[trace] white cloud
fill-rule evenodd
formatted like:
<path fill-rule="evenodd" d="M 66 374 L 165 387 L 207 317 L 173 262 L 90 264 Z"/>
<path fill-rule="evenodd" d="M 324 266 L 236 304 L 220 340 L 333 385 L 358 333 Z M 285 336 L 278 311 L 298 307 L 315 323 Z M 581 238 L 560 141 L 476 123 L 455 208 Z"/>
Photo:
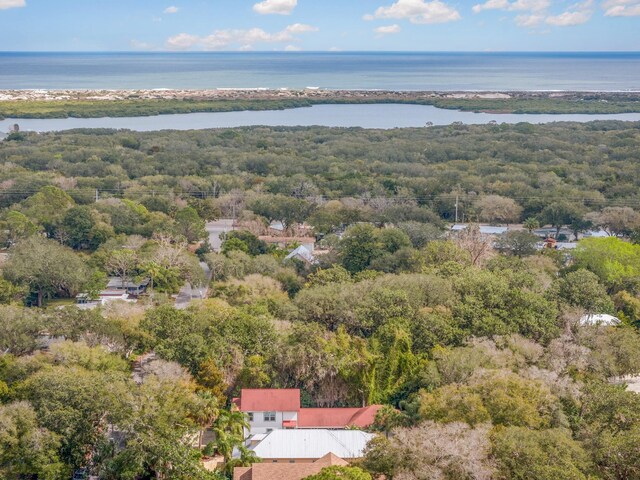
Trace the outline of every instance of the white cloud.
<path fill-rule="evenodd" d="M 15 8 L 24 7 L 26 6 L 26 1 L 24 0 L 0 0 L 0 10 Z"/>
<path fill-rule="evenodd" d="M 401 27 L 396 24 L 392 24 L 394 25 L 376 27 L 374 31 L 380 36 L 390 34 L 395 34 L 400 32 L 401 31 Z"/>
<path fill-rule="evenodd" d="M 531 11 L 536 12 L 544 10 L 548 8 L 551 4 L 550 0 L 517 0 L 509 5 L 509 10 L 516 11 Z"/>
<path fill-rule="evenodd" d="M 476 13 L 486 10 L 526 11 L 539 12 L 547 9 L 550 5 L 550 0 L 517 0 L 513 2 L 509 2 L 508 0 L 489 0 L 482 4 L 477 4 L 473 6 L 472 10 Z"/>
<path fill-rule="evenodd" d="M 520 15 L 516 16 L 515 21 L 518 26 L 523 27 L 529 28 L 539 26 L 545 19 L 545 15 L 531 14 L 529 15 Z"/>
<path fill-rule="evenodd" d="M 253 6 L 253 10 L 257 13 L 264 15 L 271 14 L 287 15 L 291 14 L 297 5 L 297 0 L 264 0 L 264 1 L 257 3 Z"/>
<path fill-rule="evenodd" d="M 582 11 L 572 11 L 574 12 L 567 11 L 555 16 L 550 16 L 546 18 L 545 22 L 550 25 L 562 27 L 567 26 L 571 26 L 583 24 L 589 21 L 592 15 L 592 12 L 588 10 Z"/>
<path fill-rule="evenodd" d="M 185 33 L 181 33 L 171 37 L 167 41 L 167 47 L 173 50 L 185 50 L 197 45 L 199 41 L 199 37 L 191 35 Z"/>
<path fill-rule="evenodd" d="M 409 19 L 410 22 L 417 24 L 425 24 L 444 23 L 459 20 L 461 17 L 458 11 L 454 8 L 439 0 L 433 0 L 429 1 L 423 0 L 399 0 L 387 7 L 380 7 L 372 14 L 363 16 L 365 20 L 382 19 Z"/>
<path fill-rule="evenodd" d="M 560 27 L 580 25 L 586 23 L 591 19 L 593 12 L 592 10 L 593 0 L 584 0 L 583 2 L 572 5 L 564 12 L 560 14 L 548 16 L 545 21 L 547 24 Z"/>
<path fill-rule="evenodd" d="M 296 24 L 290 25 L 286 27 L 285 31 L 292 34 L 297 34 L 315 32 L 319 30 L 318 28 L 310 25 L 297 23 Z"/>
<path fill-rule="evenodd" d="M 178 13 L 179 9 L 178 7 L 174 6 L 170 6 L 165 9 L 163 13 L 168 14 L 173 14 Z"/>
<path fill-rule="evenodd" d="M 640 2 L 637 0 L 606 0 L 602 5 L 605 11 L 605 16 L 640 16 Z"/>
<path fill-rule="evenodd" d="M 284 49 L 284 51 L 291 52 L 295 52 L 302 51 L 302 48 L 298 46 L 294 45 L 287 45 Z"/>
<path fill-rule="evenodd" d="M 212 34 L 205 36 L 199 36 L 182 33 L 169 38 L 166 42 L 166 48 L 173 50 L 183 50 L 196 49 L 207 50 L 234 49 L 248 50 L 253 49 L 254 45 L 262 43 L 289 43 L 297 40 L 296 35 L 318 31 L 316 27 L 309 25 L 297 23 L 289 26 L 278 32 L 270 33 L 260 28 L 255 28 L 246 30 L 236 29 L 216 30 Z"/>
<path fill-rule="evenodd" d="M 489 0 L 483 4 L 477 4 L 472 7 L 473 13 L 479 13 L 484 10 L 501 9 L 506 9 L 510 6 L 508 0 Z"/>
<path fill-rule="evenodd" d="M 476 14 L 484 10 L 491 10 L 518 11 L 527 12 L 516 16 L 515 21 L 516 25 L 526 28 L 532 28 L 537 27 L 543 24 L 559 27 L 571 26 L 583 24 L 589 21 L 593 14 L 593 0 L 585 0 L 582 2 L 571 5 L 563 12 L 557 14 L 553 14 L 548 11 L 551 6 L 550 0 L 516 0 L 512 2 L 505 0 L 488 0 L 484 3 L 475 5 L 472 9 Z M 637 2 L 640 0 L 608 0 L 614 2 L 625 2 L 633 1 Z"/>

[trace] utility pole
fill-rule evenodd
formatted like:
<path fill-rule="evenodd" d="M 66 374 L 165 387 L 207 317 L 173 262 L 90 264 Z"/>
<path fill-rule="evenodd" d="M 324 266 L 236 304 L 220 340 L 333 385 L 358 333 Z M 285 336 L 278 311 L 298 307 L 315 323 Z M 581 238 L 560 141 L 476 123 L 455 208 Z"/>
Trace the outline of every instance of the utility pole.
<path fill-rule="evenodd" d="M 99 200 L 99 191 L 96 187 L 95 194 L 95 202 L 97 203 Z"/>
<path fill-rule="evenodd" d="M 233 219 L 232 226 L 232 230 L 235 230 L 236 218 L 236 205 L 235 200 L 232 205 L 232 215 Z"/>
<path fill-rule="evenodd" d="M 455 211 L 455 222 L 457 225 L 458 221 L 458 215 L 459 199 L 459 195 L 460 194 L 456 193 Z"/>

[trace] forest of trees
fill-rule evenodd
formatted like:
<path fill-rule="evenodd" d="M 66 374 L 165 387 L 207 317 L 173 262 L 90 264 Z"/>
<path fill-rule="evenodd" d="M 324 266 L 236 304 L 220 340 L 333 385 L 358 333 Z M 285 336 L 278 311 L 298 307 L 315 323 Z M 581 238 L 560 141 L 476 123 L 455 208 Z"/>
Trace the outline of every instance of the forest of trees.
<path fill-rule="evenodd" d="M 109 96 L 116 95 L 117 99 L 103 100 L 81 91 L 67 91 L 57 97 L 45 99 L 4 99 L 0 105 L 0 120 L 7 118 L 86 118 L 147 116 L 183 113 L 275 110 L 307 107 L 323 104 L 380 104 L 384 103 L 430 105 L 440 108 L 479 112 L 484 111 L 509 113 L 596 114 L 637 113 L 640 109 L 640 96 L 633 92 L 565 92 L 561 95 L 542 92 L 508 92 L 508 98 L 465 98 L 453 92 L 422 92 L 307 90 L 287 92 L 289 96 L 283 97 L 283 92 L 278 90 L 234 92 L 232 96 L 219 96 L 221 92 L 199 91 L 180 92 L 177 96 L 173 91 L 170 98 L 163 98 L 164 92 L 152 91 L 104 92 Z"/>
<path fill-rule="evenodd" d="M 228 407 L 241 388 L 301 388 L 305 406 L 355 406 L 385 404 L 373 428 L 379 433 L 358 465 L 341 472 L 324 472 L 315 478 L 422 480 L 426 479 L 623 480 L 640 478 L 640 396 L 626 389 L 627 376 L 640 375 L 640 223 L 638 214 L 640 123 L 598 122 L 585 124 L 461 126 L 385 131 L 312 128 L 139 133 L 104 131 L 12 135 L 0 145 L 0 191 L 3 256 L 0 284 L 0 478 L 63 480 L 82 467 L 105 479 L 219 479 L 256 459 L 242 445 L 243 416 Z M 246 222 L 312 225 L 325 251 L 314 265 L 284 258 L 290 249 L 274 248 L 246 230 L 227 235 L 219 253 L 212 252 L 206 242 L 205 221 L 233 215 Z M 116 304 L 84 312 L 63 301 L 104 287 L 106 275 L 153 280 L 152 293 L 135 304 Z M 573 251 L 536 250 L 531 231 L 543 224 L 577 233 L 602 227 L 610 237 L 581 239 Z M 481 235 L 475 226 L 451 236 L 444 226 L 454 215 L 457 196 L 460 219 L 498 224 L 524 223 L 524 228 L 496 241 Z M 199 261 L 205 261 L 212 275 L 209 297 L 178 311 L 170 296 L 185 282 L 206 283 Z M 621 325 L 584 325 L 579 319 L 592 313 L 616 315 Z M 207 472 L 199 458 L 215 453 L 227 459 L 225 471 Z M 217 439 L 204 447 L 202 431 L 211 428 Z"/>
<path fill-rule="evenodd" d="M 439 218 L 453 219 L 457 195 L 460 219 L 502 223 L 522 221 L 535 216 L 541 223 L 578 225 L 585 215 L 609 207 L 638 207 L 638 167 L 634 160 L 639 144 L 637 123 L 613 122 L 580 123 L 455 126 L 421 129 L 373 130 L 313 128 L 254 128 L 206 131 L 145 133 L 93 130 L 43 134 L 15 132 L 1 145 L 0 207 L 14 207 L 45 186 L 61 187 L 79 206 L 94 203 L 97 189 L 100 199 L 119 198 L 142 204 L 153 217 L 171 212 L 177 200 L 214 197 L 224 216 L 251 209 L 256 204 L 271 204 L 285 197 L 301 200 L 294 205 L 280 205 L 276 213 L 295 221 L 306 218 L 322 234 L 336 224 L 358 221 L 413 221 L 437 223 Z M 115 207 L 98 203 L 95 207 L 104 211 Z M 260 215 L 270 217 L 273 212 L 259 211 Z M 119 232 L 128 226 L 114 226 Z"/>

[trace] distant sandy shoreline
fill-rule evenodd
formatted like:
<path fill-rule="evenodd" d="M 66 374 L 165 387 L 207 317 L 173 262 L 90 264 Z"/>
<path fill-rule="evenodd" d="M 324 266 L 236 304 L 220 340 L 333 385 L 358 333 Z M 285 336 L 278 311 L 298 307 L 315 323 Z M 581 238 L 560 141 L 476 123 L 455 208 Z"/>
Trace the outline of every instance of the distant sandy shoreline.
<path fill-rule="evenodd" d="M 47 90 L 43 89 L 25 90 L 0 90 L 0 118 L 62 118 L 73 117 L 82 118 L 150 116 L 183 113 L 207 113 L 236 111 L 283 110 L 327 104 L 404 104 L 427 105 L 445 109 L 482 113 L 601 114 L 640 113 L 640 93 L 625 92 L 521 91 L 405 91 L 381 90 L 331 90 L 309 87 L 305 89 L 225 88 L 199 90 L 181 89 L 104 89 L 96 90 L 74 89 Z"/>
<path fill-rule="evenodd" d="M 373 101 L 377 99 L 387 102 L 395 99 L 399 101 L 447 99 L 470 100 L 548 99 L 552 98 L 573 99 L 596 96 L 604 98 L 625 99 L 637 98 L 639 92 L 588 92 L 566 91 L 506 91 L 502 92 L 490 91 L 397 91 L 375 90 L 331 90 L 312 88 L 300 89 L 228 88 L 201 90 L 179 89 L 98 89 L 94 90 L 82 89 L 60 89 L 0 90 L 0 102 L 31 101 L 93 101 L 184 100 L 202 101 L 211 100 L 284 100 L 289 99 L 330 100 L 334 99 L 347 102 L 351 99 L 356 102 L 361 101 Z"/>

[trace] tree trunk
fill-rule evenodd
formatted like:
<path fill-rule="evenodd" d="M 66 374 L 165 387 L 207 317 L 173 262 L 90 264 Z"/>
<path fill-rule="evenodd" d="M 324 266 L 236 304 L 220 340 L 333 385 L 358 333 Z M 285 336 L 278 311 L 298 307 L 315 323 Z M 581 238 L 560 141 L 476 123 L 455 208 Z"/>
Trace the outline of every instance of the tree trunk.
<path fill-rule="evenodd" d="M 43 301 L 43 293 L 42 289 L 38 289 L 37 300 L 37 305 L 38 307 L 42 307 Z"/>

